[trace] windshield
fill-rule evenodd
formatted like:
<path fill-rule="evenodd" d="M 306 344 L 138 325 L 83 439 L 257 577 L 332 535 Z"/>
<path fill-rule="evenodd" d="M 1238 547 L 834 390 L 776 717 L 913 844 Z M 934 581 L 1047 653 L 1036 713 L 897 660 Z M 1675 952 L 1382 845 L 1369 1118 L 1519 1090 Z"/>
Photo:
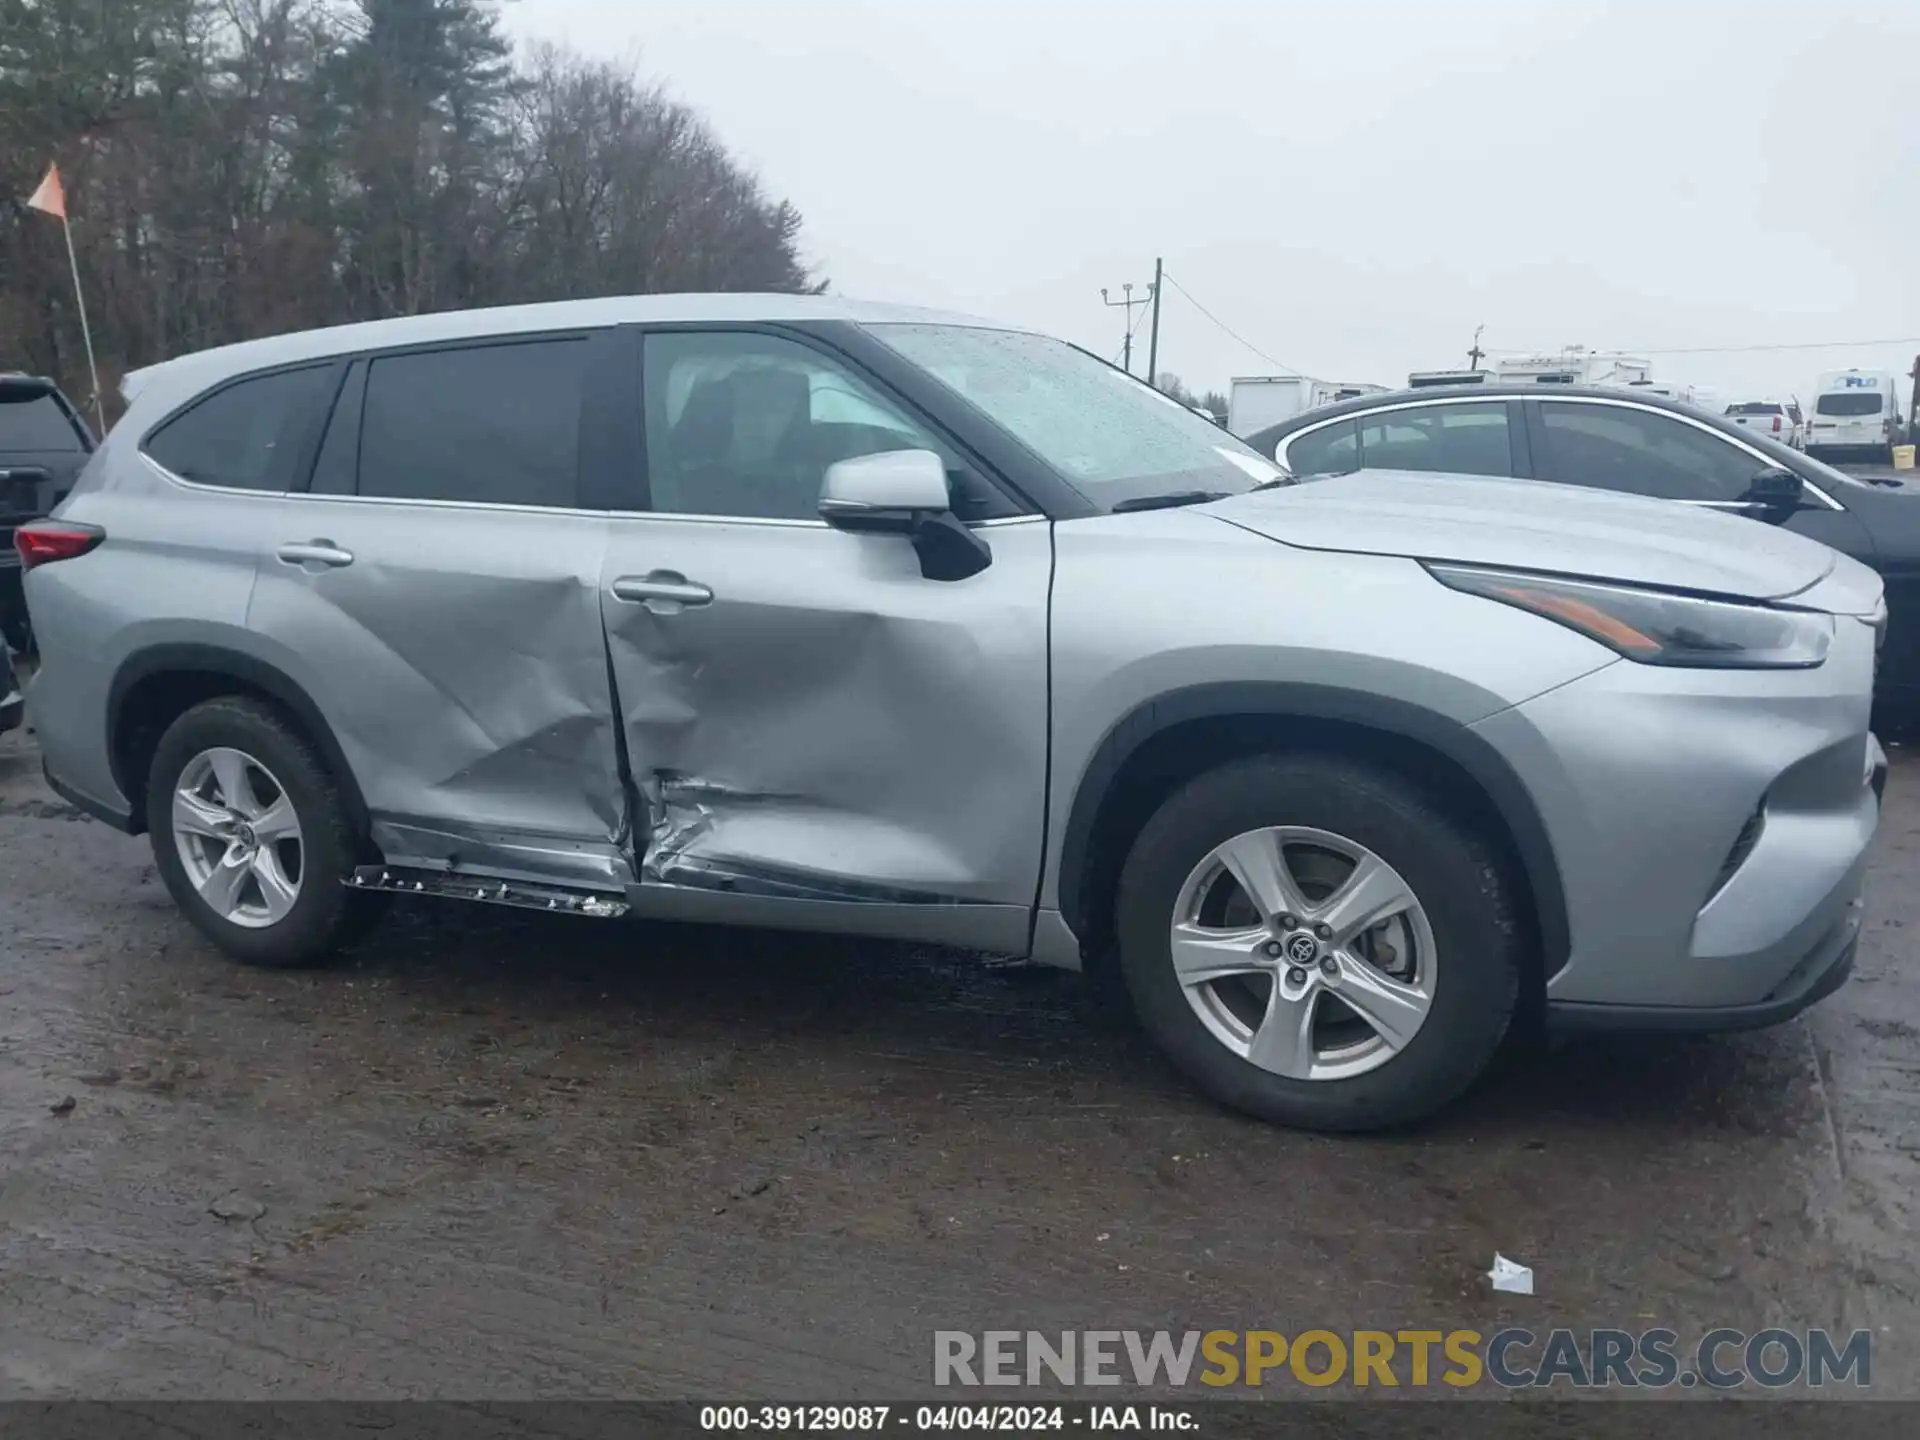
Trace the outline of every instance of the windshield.
<path fill-rule="evenodd" d="M 1088 498 L 1108 508 L 1132 500 L 1180 492 L 1238 494 L 1286 473 L 1215 425 L 1120 370 L 1061 341 L 1030 333 L 957 326 L 884 323 L 869 327 L 874 336 L 964 398 L 1063 475 Z"/>
<path fill-rule="evenodd" d="M 1820 395 L 1816 405 L 1816 413 L 1827 416 L 1865 416 L 1878 415 L 1883 407 L 1883 397 L 1878 391 L 1845 391 Z"/>

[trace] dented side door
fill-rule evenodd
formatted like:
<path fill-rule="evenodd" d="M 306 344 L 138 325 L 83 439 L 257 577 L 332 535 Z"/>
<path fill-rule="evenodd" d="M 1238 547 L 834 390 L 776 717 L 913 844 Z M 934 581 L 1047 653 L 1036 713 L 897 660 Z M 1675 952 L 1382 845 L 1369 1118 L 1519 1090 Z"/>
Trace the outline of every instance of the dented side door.
<path fill-rule="evenodd" d="M 580 429 L 581 398 L 614 331 L 494 339 L 376 354 L 348 364 L 308 485 L 301 492 L 257 497 L 265 543 L 247 622 L 257 644 L 312 697 L 337 738 L 369 805 L 373 838 L 389 864 L 617 891 L 631 877 L 625 858 L 627 817 L 598 599 L 606 520 L 568 487 L 539 504 L 475 500 L 464 475 L 424 460 L 385 467 L 405 484 L 384 486 L 369 478 L 382 415 L 419 427 L 424 455 L 501 426 L 503 416 L 471 413 L 480 402 L 454 371 L 449 384 L 416 372 L 411 393 L 430 391 L 439 409 L 414 411 L 382 387 L 382 366 L 418 367 L 442 357 L 484 367 L 495 351 L 533 357 L 540 393 L 519 396 L 533 452 Z M 586 446 L 581 469 L 598 463 Z"/>
<path fill-rule="evenodd" d="M 961 582 L 926 579 L 911 543 L 901 535 L 843 533 L 773 497 L 788 514 L 700 514 L 702 469 L 652 510 L 612 510 L 600 596 L 627 766 L 637 796 L 635 842 L 640 878 L 628 895 L 637 913 L 926 939 L 1024 954 L 1044 841 L 1047 746 L 1047 607 L 1053 560 L 1051 526 L 1042 516 L 1001 519 L 976 528 L 993 552 L 987 569 Z M 753 507 L 753 490 L 722 478 L 711 481 L 732 511 Z M 645 415 L 651 427 L 668 423 L 654 394 Z"/>

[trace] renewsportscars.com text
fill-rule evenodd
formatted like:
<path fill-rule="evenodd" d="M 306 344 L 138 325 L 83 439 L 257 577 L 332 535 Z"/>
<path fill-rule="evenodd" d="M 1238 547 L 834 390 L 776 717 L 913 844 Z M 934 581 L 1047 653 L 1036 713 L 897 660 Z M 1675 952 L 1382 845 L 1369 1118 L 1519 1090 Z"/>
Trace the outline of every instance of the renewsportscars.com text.
<path fill-rule="evenodd" d="M 1626 1388 L 1695 1388 L 1871 1386 L 1872 1336 L 1860 1329 L 1840 1338 L 1825 1330 L 1714 1328 L 1688 1343 L 1673 1329 L 1554 1329 L 1541 1333 L 1512 1326 L 1485 1334 L 1475 1330 L 1234 1331 L 937 1331 L 934 1336 L 934 1383 L 941 1386 L 1188 1386 L 1257 1388 L 1272 1385 L 1381 1387 Z"/>

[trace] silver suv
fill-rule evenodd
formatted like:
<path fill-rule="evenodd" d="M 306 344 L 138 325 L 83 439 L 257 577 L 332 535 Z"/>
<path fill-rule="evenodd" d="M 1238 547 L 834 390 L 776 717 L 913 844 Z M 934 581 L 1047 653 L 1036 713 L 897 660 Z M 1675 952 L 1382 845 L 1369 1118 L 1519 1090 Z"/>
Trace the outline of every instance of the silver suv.
<path fill-rule="evenodd" d="M 1566 1025 L 1725 1029 L 1779 1021 L 1832 990 L 1849 972 L 1885 760 L 1867 727 L 1883 586 L 1871 571 L 1804 537 L 1658 501 L 1537 484 L 1371 472 L 1301 485 L 1197 416 L 1067 343 L 963 318 L 807 297 L 629 298 L 419 317 L 275 338 L 182 358 L 129 377 L 130 408 L 53 517 L 20 530 L 29 604 L 45 658 L 29 697 L 53 788 L 151 845 L 181 909 L 226 951 L 255 965 L 302 966 L 332 953 L 396 891 L 593 915 L 732 922 L 941 942 L 1068 967 L 1116 965 L 1143 1025 L 1195 1081 L 1226 1103 L 1287 1124 L 1349 1130 L 1404 1122 L 1453 1098 L 1485 1068 L 1518 1012 Z"/>

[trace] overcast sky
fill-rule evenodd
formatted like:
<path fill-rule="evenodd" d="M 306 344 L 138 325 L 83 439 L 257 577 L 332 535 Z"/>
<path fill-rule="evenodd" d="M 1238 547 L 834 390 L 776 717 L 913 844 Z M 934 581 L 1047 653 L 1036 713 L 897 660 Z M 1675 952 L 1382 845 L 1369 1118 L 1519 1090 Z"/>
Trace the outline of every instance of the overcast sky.
<path fill-rule="evenodd" d="M 1410 370 L 1462 365 L 1477 324 L 1489 349 L 1706 347 L 1888 339 L 1877 348 L 1654 356 L 1657 378 L 1806 397 L 1817 371 L 1854 365 L 1909 370 L 1920 347 L 1920 3 L 1872 0 L 1829 6 L 1761 0 L 1445 0 L 677 0 L 513 0 L 508 30 L 624 60 L 704 112 L 724 141 L 805 216 L 806 253 L 839 293 L 959 308 L 1044 328 L 1118 356 L 1123 322 L 1099 297 L 1130 280 L 1142 294 L 1157 254 L 1183 289 L 1266 357 L 1231 337 L 1170 285 L 1161 322 L 1160 363 L 1200 389 L 1289 366 L 1323 378 L 1398 384 Z"/>

